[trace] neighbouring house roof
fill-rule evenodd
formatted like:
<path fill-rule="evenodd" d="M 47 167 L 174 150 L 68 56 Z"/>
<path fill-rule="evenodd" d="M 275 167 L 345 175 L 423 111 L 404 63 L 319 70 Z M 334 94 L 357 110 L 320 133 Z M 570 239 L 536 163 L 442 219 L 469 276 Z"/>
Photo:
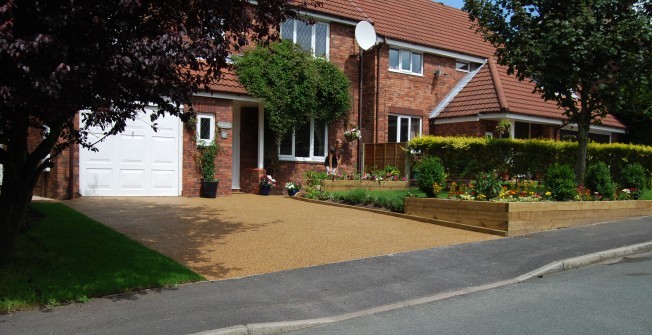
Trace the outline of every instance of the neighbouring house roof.
<path fill-rule="evenodd" d="M 534 86 L 532 82 L 526 81 L 519 81 L 516 76 L 507 74 L 507 67 L 495 64 L 494 59 L 489 59 L 488 66 L 483 67 L 469 82 L 450 102 L 436 118 L 439 119 L 454 118 L 492 113 L 509 113 L 527 116 L 558 120 L 565 120 L 562 109 L 558 107 L 554 101 L 544 101 L 539 94 L 534 92 Z M 601 120 L 603 126 L 625 129 L 625 125 L 612 115 L 608 115 Z"/>

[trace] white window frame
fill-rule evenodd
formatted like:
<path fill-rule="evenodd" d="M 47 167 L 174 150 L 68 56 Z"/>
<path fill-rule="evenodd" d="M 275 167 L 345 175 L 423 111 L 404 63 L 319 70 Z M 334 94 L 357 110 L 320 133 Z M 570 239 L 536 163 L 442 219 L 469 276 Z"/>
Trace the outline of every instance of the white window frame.
<path fill-rule="evenodd" d="M 215 139 L 215 115 L 210 113 L 198 113 L 197 116 L 196 130 L 197 146 L 207 146 L 211 144 Z M 201 119 L 209 119 L 210 121 L 209 139 L 200 139 L 201 123 Z"/>
<path fill-rule="evenodd" d="M 292 155 L 282 155 L 281 150 L 280 143 L 278 146 L 277 151 L 279 160 L 283 161 L 304 162 L 318 162 L 323 163 L 327 154 L 328 148 L 328 130 L 329 126 L 326 122 L 324 132 L 324 155 L 318 156 L 314 155 L 314 151 L 315 141 L 314 142 L 315 135 L 314 133 L 315 129 L 314 125 L 315 121 L 311 116 L 310 123 L 310 150 L 309 148 L 310 156 L 308 157 L 296 157 L 296 152 L 295 131 L 293 128 L 292 133 Z"/>
<path fill-rule="evenodd" d="M 408 119 L 408 141 L 412 140 L 411 139 L 410 134 L 412 118 L 416 118 L 419 119 L 419 132 L 417 136 L 418 137 L 422 136 L 423 118 L 418 116 L 413 115 L 409 115 L 393 114 L 389 113 L 388 116 L 388 122 L 389 120 L 389 116 L 397 116 L 397 126 L 396 137 L 395 142 L 390 143 L 401 143 L 400 139 L 401 119 Z M 389 135 L 389 121 L 388 124 L 388 142 L 390 142 Z"/>
<path fill-rule="evenodd" d="M 462 60 L 456 60 L 456 71 L 465 72 L 471 72 L 471 62 Z M 463 63 L 466 67 L 466 69 L 460 69 L 459 65 Z"/>
<path fill-rule="evenodd" d="M 314 28 L 318 25 L 322 25 L 326 27 L 326 50 L 325 59 L 330 60 L 330 27 L 329 23 L 325 22 L 318 21 L 311 25 L 311 49 L 310 51 L 313 56 L 315 56 L 316 32 L 316 28 Z M 292 42 L 297 44 L 297 22 L 306 23 L 298 19 L 289 19 L 293 21 L 293 31 Z M 282 23 L 279 28 L 280 36 L 282 36 Z"/>
<path fill-rule="evenodd" d="M 424 55 L 423 53 L 412 51 L 414 50 L 407 49 L 393 48 L 393 47 L 389 49 L 388 56 L 388 64 L 390 72 L 394 72 L 408 74 L 418 76 L 423 76 L 424 70 Z M 392 69 L 389 57 L 389 53 L 393 50 L 398 51 L 398 69 Z M 412 54 L 417 54 L 421 56 L 420 67 L 420 72 L 414 72 L 412 68 L 413 63 L 412 60 Z M 410 53 L 410 69 L 402 69 L 402 53 L 406 51 Z"/>

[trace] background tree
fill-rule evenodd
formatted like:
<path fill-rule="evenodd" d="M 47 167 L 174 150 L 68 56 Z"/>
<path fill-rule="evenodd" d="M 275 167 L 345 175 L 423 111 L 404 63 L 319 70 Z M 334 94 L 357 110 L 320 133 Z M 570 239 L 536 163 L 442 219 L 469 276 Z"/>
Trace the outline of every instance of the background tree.
<path fill-rule="evenodd" d="M 591 123 L 605 115 L 608 107 L 622 105 L 624 91 L 633 91 L 650 70 L 650 46 L 652 42 L 652 31 L 649 11 L 640 8 L 649 8 L 649 1 L 593 0 L 570 0 L 566 1 L 548 0 L 466 0 L 464 9 L 477 24 L 477 29 L 487 41 L 497 48 L 495 55 L 499 64 L 508 66 L 508 72 L 517 76 L 521 80 L 532 80 L 537 90 L 545 100 L 553 100 L 562 108 L 570 123 L 576 124 L 578 128 L 578 151 L 575 169 L 577 181 L 582 183 L 586 167 L 588 134 Z"/>
<path fill-rule="evenodd" d="M 145 0 L 46 1 L 0 0 L 0 126 L 0 163 L 4 166 L 3 181 L 0 196 L 0 256 L 13 249 L 25 208 L 30 201 L 35 183 L 42 172 L 61 151 L 75 142 L 89 148 L 88 127 L 100 127 L 109 136 L 124 130 L 126 120 L 135 118 L 144 111 L 145 106 L 153 104 L 159 108 L 150 116 L 154 127 L 156 118 L 165 114 L 177 115 L 187 119 L 180 106 L 191 103 L 191 95 L 220 79 L 221 69 L 227 66 L 227 55 L 247 44 L 252 39 L 265 41 L 276 36 L 269 29 L 297 13 L 288 4 L 307 5 L 306 1 L 293 2 L 289 0 L 258 0 L 256 6 L 250 6 L 248 0 L 193 0 L 189 1 Z M 40 133 L 43 138 L 33 147 L 28 147 L 28 135 Z M 81 128 L 74 119 L 80 110 L 91 111 L 81 117 Z"/>

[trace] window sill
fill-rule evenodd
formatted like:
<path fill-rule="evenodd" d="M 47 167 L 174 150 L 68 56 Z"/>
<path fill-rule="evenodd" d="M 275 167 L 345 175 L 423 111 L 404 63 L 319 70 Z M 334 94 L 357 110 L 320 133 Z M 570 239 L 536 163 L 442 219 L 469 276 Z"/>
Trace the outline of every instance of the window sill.
<path fill-rule="evenodd" d="M 403 74 L 415 76 L 420 77 L 424 77 L 423 73 L 417 73 L 405 71 L 390 69 L 389 70 L 390 72 Z"/>
<path fill-rule="evenodd" d="M 279 161 L 288 162 L 292 162 L 313 163 L 319 163 L 323 164 L 325 160 L 325 156 L 323 157 L 315 156 L 317 157 L 307 158 L 300 158 L 289 156 L 279 156 Z"/>

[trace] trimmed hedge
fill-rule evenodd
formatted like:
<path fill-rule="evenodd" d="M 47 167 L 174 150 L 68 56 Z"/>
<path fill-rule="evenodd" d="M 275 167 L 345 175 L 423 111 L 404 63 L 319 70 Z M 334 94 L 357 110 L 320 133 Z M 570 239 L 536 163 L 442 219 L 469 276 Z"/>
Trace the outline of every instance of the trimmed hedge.
<path fill-rule="evenodd" d="M 426 136 L 413 139 L 408 143 L 408 150 L 419 152 L 423 155 L 439 157 L 442 161 L 447 173 L 451 177 L 470 178 L 481 172 L 495 170 L 499 172 L 505 171 L 513 175 L 525 175 L 529 173 L 533 176 L 542 175 L 554 164 L 566 164 L 574 167 L 578 148 L 576 142 L 557 141 L 538 139 L 521 140 L 484 138 L 478 137 L 451 137 Z M 639 145 L 616 143 L 608 144 L 590 143 L 588 149 L 588 164 L 595 162 L 605 162 L 611 169 L 612 173 L 619 173 L 625 166 L 636 163 L 641 164 L 649 174 L 652 169 L 652 147 Z"/>

